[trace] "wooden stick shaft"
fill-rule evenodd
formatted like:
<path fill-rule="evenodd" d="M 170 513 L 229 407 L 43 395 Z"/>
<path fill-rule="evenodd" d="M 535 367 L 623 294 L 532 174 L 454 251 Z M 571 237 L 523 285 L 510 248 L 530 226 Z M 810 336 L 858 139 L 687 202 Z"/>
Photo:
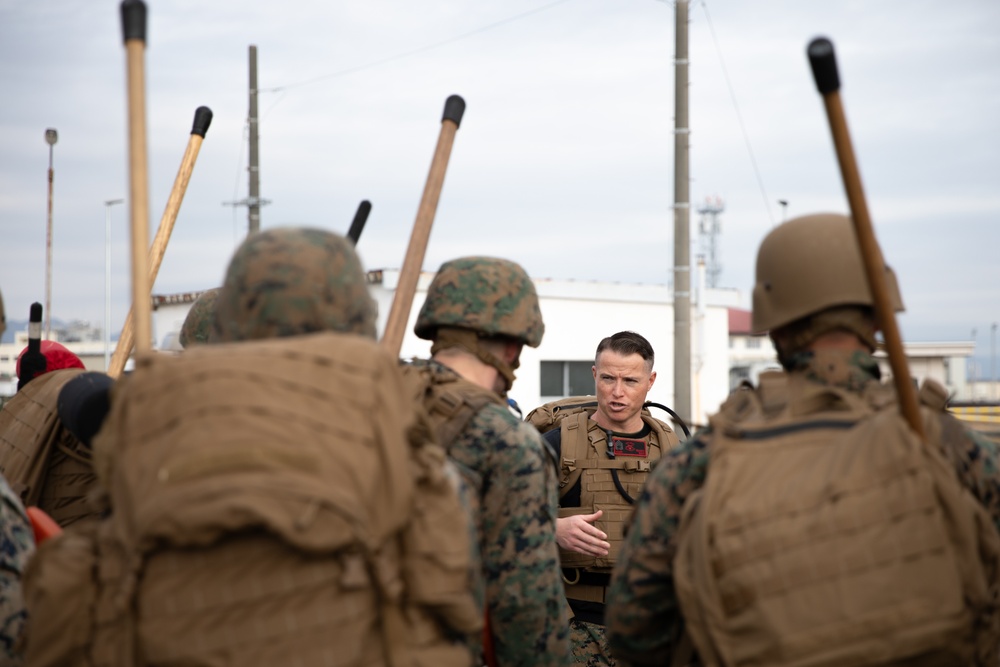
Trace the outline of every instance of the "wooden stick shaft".
<path fill-rule="evenodd" d="M 917 397 L 908 367 L 904 350 L 887 285 L 885 263 L 873 230 L 839 92 L 835 91 L 822 95 L 825 106 L 861 252 L 868 282 L 873 297 L 878 325 L 883 334 L 902 414 L 916 433 L 923 435 L 924 430 Z"/>
<path fill-rule="evenodd" d="M 454 140 L 458 127 L 457 123 L 447 119 L 443 121 L 436 149 L 406 253 L 382 340 L 383 344 L 395 355 L 399 354 L 428 242 Z"/>
<path fill-rule="evenodd" d="M 155 282 L 187 188 L 204 138 L 197 134 L 192 134 L 189 141 L 158 229 L 148 253 L 148 291 L 145 298 L 146 303 L 150 303 L 151 289 Z M 113 377 L 120 375 L 135 343 L 135 298 L 126 318 L 107 373 Z"/>
<path fill-rule="evenodd" d="M 137 351 L 141 353 L 150 350 L 151 328 L 151 308 L 149 298 L 150 291 L 146 264 L 149 242 L 148 157 L 147 152 L 144 65 L 144 40 L 131 39 L 126 41 L 128 96 L 131 229 L 132 269 L 132 295 L 136 310 L 136 321 Z"/>

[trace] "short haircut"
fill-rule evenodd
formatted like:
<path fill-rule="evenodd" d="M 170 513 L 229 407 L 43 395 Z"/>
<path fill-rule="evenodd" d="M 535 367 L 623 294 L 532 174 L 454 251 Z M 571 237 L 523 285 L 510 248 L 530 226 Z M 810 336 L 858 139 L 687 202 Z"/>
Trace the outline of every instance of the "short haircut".
<path fill-rule="evenodd" d="M 597 362 L 597 358 L 604 351 L 609 349 L 614 352 L 623 356 L 638 354 L 644 359 L 649 369 L 652 369 L 654 361 L 654 351 L 648 340 L 639 334 L 631 331 L 622 331 L 600 341 L 595 356 L 595 366 Z"/>

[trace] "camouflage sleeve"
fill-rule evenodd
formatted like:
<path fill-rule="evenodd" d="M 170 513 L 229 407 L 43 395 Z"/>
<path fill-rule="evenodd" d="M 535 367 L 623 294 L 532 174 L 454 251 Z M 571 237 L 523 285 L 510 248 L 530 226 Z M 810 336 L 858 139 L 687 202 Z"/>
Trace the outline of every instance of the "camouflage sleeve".
<path fill-rule="evenodd" d="M 26 564 L 34 549 L 34 540 L 30 523 L 22 505 L 5 480 L 0 476 L 0 664 L 16 666 L 22 664 L 22 657 L 17 645 L 26 621 L 26 611 L 22 591 L 22 578 Z"/>
<path fill-rule="evenodd" d="M 519 421 L 505 407 L 490 405 L 479 412 L 466 431 L 476 442 L 468 444 L 479 448 L 485 464 L 479 469 L 482 476 L 482 531 L 481 554 L 486 582 L 486 591 L 497 662 L 502 665 L 531 665 L 540 667 L 570 664 L 568 642 L 568 619 L 555 536 L 557 497 L 555 471 L 534 428 Z"/>
<path fill-rule="evenodd" d="M 707 434 L 700 434 L 693 439 L 680 444 L 661 458 L 647 482 L 637 504 L 615 567 L 607 594 L 605 618 L 609 643 L 619 667 L 670 664 L 671 655 L 683 632 L 683 624 L 672 578 L 672 563 L 677 547 L 675 539 L 684 503 L 688 496 L 703 484 L 708 458 Z"/>
<path fill-rule="evenodd" d="M 478 527 L 473 510 L 465 512 L 469 537 L 469 583 L 476 609 L 481 610 L 485 608 L 485 588 L 482 572 L 482 564 L 478 534 Z M 458 494 L 459 501 L 463 508 L 477 508 L 479 502 L 475 495 L 475 489 L 479 485 L 470 483 L 470 477 L 478 479 L 477 475 L 465 466 L 453 460 L 449 459 L 446 466 L 447 473 L 453 478 Z M 462 639 L 469 648 L 472 655 L 477 656 L 482 655 L 482 632 L 478 631 L 471 636 L 467 636 Z"/>
<path fill-rule="evenodd" d="M 945 454 L 956 470 L 961 481 L 984 506 L 1000 531 L 1000 454 L 997 443 L 978 432 L 967 428 L 960 420 L 949 414 L 941 414 L 941 446 Z"/>

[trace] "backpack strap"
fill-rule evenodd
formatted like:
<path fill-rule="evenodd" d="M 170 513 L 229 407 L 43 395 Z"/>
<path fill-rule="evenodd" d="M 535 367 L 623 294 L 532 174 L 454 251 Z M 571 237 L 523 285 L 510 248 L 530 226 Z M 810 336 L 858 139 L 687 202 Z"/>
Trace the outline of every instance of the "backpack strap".
<path fill-rule="evenodd" d="M 425 403 L 439 442 L 447 448 L 464 430 L 473 417 L 488 404 L 503 405 L 503 401 L 498 394 L 467 381 L 463 381 L 460 376 L 441 372 L 437 369 L 432 369 L 431 373 L 428 399 Z"/>
<path fill-rule="evenodd" d="M 659 455 L 654 458 L 658 458 L 666 451 L 672 448 L 674 445 L 679 444 L 680 440 L 676 434 L 670 426 L 664 422 L 650 415 L 642 414 L 643 422 L 650 426 L 652 433 L 651 444 L 659 449 Z"/>
<path fill-rule="evenodd" d="M 585 410 L 569 415 L 562 420 L 560 426 L 560 435 L 561 439 L 559 469 L 560 473 L 559 486 L 559 498 L 563 497 L 578 483 L 585 467 L 584 463 L 587 457 L 587 447 L 595 445 L 592 438 L 588 433 L 590 410 Z M 603 441 L 604 436 L 602 431 L 598 431 L 601 437 L 599 441 Z"/>

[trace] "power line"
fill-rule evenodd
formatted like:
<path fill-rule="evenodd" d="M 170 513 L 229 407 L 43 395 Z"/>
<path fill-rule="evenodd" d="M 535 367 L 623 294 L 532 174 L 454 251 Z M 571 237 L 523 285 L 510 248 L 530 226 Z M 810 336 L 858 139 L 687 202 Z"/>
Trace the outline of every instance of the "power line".
<path fill-rule="evenodd" d="M 702 4 L 713 43 L 717 53 L 726 83 L 737 117 L 744 140 L 768 216 L 772 226 L 775 224 L 769 203 L 770 200 L 766 194 L 763 182 L 745 126 L 738 102 L 733 88 L 708 10 L 706 2 L 702 0 Z"/>
<path fill-rule="evenodd" d="M 548 4 L 467 32 L 441 41 L 396 54 L 376 61 L 294 83 L 267 88 L 260 88 L 258 92 L 276 92 L 303 86 L 369 69 L 447 45 L 475 35 L 547 10 L 571 0 L 557 0 Z"/>

